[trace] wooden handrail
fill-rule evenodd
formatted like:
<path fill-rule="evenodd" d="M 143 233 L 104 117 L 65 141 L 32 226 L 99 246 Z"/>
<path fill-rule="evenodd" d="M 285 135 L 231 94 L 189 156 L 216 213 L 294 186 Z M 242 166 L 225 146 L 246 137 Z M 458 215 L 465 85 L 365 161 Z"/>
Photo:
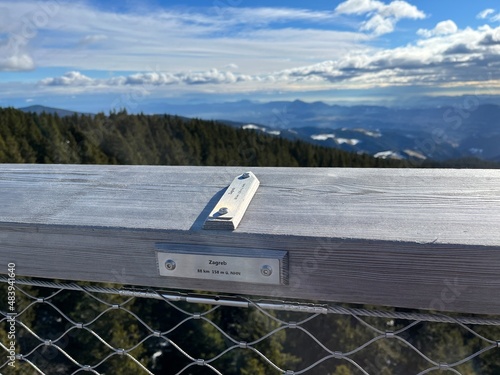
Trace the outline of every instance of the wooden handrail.
<path fill-rule="evenodd" d="M 212 291 L 222 293 L 260 295 L 275 298 L 292 298 L 378 305 L 469 313 L 498 314 L 500 310 L 500 171 L 488 170 L 253 168 L 243 167 L 177 167 L 58 165 L 6 165 L 0 165 L 0 273 L 7 274 L 7 264 L 15 263 L 18 276 L 128 284 L 154 287 Z M 287 285 L 264 285 L 256 283 L 164 277 L 159 274 L 156 251 L 158 243 L 189 245 L 195 247 L 232 247 L 251 257 L 252 251 L 288 250 L 289 268 Z M 238 228 L 233 231 L 202 230 L 203 223 L 233 178 L 250 169 L 259 179 L 261 184 Z"/>

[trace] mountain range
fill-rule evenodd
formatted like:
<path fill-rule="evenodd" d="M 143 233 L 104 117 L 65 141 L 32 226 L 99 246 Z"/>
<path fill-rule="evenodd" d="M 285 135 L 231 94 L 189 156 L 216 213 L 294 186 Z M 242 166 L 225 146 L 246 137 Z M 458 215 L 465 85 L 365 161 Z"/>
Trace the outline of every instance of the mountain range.
<path fill-rule="evenodd" d="M 500 161 L 500 105 L 487 103 L 475 97 L 458 97 L 453 104 L 402 108 L 364 105 L 350 106 L 330 105 L 322 102 L 280 101 L 261 103 L 246 101 L 219 103 L 198 103 L 178 105 L 164 104 L 161 110 L 155 105 L 155 112 L 173 114 L 181 116 L 215 120 L 250 131 L 261 132 L 291 140 L 304 140 L 310 143 L 354 152 L 367 154 L 382 158 L 423 160 L 427 159 L 442 160 L 467 157 L 473 157 L 493 161 Z M 41 112 L 56 113 L 61 117 L 75 112 L 39 106 L 32 106 L 21 109 L 30 112 Z"/>
<path fill-rule="evenodd" d="M 167 105 L 165 109 L 170 113 L 225 121 L 233 125 L 277 135 L 290 139 L 300 139 L 317 144 L 373 155 L 384 158 L 408 158 L 444 160 L 453 158 L 472 157 L 496 161 L 500 160 L 500 105 L 487 103 L 475 97 L 460 97 L 455 99 L 455 104 L 404 108 L 377 106 L 347 106 L 331 105 L 321 102 L 308 103 L 303 101 L 258 103 L 243 101 L 219 104 Z"/>

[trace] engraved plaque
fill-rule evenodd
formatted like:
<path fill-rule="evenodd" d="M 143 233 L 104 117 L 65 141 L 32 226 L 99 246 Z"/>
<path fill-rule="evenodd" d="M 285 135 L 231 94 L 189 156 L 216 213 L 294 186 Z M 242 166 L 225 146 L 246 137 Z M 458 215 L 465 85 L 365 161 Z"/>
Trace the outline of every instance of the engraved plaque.
<path fill-rule="evenodd" d="M 220 281 L 278 285 L 288 285 L 288 252 L 277 250 L 248 249 L 177 244 L 156 244 L 158 267 L 161 276 L 178 278 L 201 279 Z"/>
<path fill-rule="evenodd" d="M 221 229 L 232 230 L 236 229 L 251 201 L 260 183 L 256 176 L 251 172 L 247 172 L 235 178 L 208 217 L 204 224 L 203 229 Z"/>

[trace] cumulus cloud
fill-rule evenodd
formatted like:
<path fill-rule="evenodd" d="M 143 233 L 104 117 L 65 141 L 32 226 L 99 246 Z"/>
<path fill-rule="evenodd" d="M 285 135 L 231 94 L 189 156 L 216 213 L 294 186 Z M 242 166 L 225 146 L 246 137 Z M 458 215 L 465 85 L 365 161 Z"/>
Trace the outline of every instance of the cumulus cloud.
<path fill-rule="evenodd" d="M 197 72 L 178 73 L 174 74 L 170 73 L 156 72 L 139 73 L 125 77 L 123 81 L 123 85 L 152 85 L 159 86 L 177 84 L 195 85 L 212 84 L 229 84 L 249 80 L 248 76 L 240 75 L 236 75 L 231 72 L 225 71 L 220 71 L 216 69 L 212 69 L 207 71 Z"/>
<path fill-rule="evenodd" d="M 368 18 L 362 24 L 359 30 L 371 32 L 375 35 L 381 35 L 393 32 L 397 23 L 402 19 L 422 19 L 426 17 L 426 14 L 415 6 L 410 4 L 406 1 L 396 0 L 386 4 L 377 0 L 347 0 L 337 6 L 335 10 L 336 14 L 355 15 L 364 15 Z"/>
<path fill-rule="evenodd" d="M 430 85 L 434 86 L 453 82 L 464 83 L 469 82 L 486 81 L 492 78 L 493 67 L 498 63 L 499 52 L 496 46 L 500 44 L 500 28 L 495 29 L 485 26 L 475 30 L 469 28 L 461 31 L 455 29 L 451 23 L 443 23 L 431 36 L 414 44 L 398 48 L 373 51 L 355 52 L 347 55 L 340 59 L 327 61 L 309 66 L 287 70 L 286 74 L 296 80 L 307 79 L 318 77 L 333 84 L 340 83 L 344 85 L 351 83 L 358 83 L 367 87 L 399 85 Z"/>
<path fill-rule="evenodd" d="M 388 18 L 384 18 L 382 15 L 376 14 L 367 21 L 362 24 L 361 29 L 363 31 L 373 32 L 373 34 L 377 35 L 381 35 L 390 33 L 394 31 L 395 24 L 393 20 Z"/>
<path fill-rule="evenodd" d="M 232 83 L 237 83 L 235 82 L 245 80 L 235 75 L 231 72 L 221 72 L 216 69 L 212 69 L 212 70 L 204 72 L 198 73 L 190 73 L 181 75 L 180 78 L 183 83 L 190 84 L 209 84 Z"/>
<path fill-rule="evenodd" d="M 165 86 L 177 84 L 193 85 L 214 84 L 231 84 L 241 82 L 251 81 L 255 79 L 260 79 L 247 75 L 235 74 L 228 71 L 220 71 L 216 69 L 211 69 L 206 71 L 178 73 L 175 74 L 166 72 L 150 72 L 138 73 L 126 76 L 113 77 L 105 79 L 94 79 L 76 71 L 69 72 L 60 77 L 48 78 L 42 80 L 37 83 L 41 86 L 65 86 L 78 87 L 87 86 L 95 87 L 99 86 L 103 87 L 124 86 Z"/>
<path fill-rule="evenodd" d="M 117 88 L 144 86 L 161 87 L 179 86 L 190 87 L 198 85 L 217 86 L 233 90 L 274 87 L 281 89 L 303 87 L 337 87 L 348 88 L 363 87 L 428 85 L 434 87 L 453 83 L 463 84 L 500 78 L 500 71 L 495 68 L 499 65 L 500 27 L 494 28 L 486 25 L 474 30 L 470 28 L 459 30 L 453 22 L 444 21 L 440 23 L 424 38 L 414 43 L 402 47 L 386 49 L 365 48 L 352 50 L 338 58 L 314 64 L 256 74 L 242 74 L 226 70 L 213 69 L 200 71 L 174 72 L 145 72 L 103 79 L 94 79 L 77 72 L 70 72 L 60 77 L 48 78 L 38 82 L 43 86 L 102 87 Z"/>
<path fill-rule="evenodd" d="M 370 44 L 374 36 L 392 33 L 400 19 L 423 19 L 426 14 L 405 0 L 345 0 L 332 13 L 286 8 L 228 8 L 230 17 L 216 16 L 201 8 L 167 8 L 154 13 L 140 13 L 117 18 L 115 14 L 91 7 L 88 2 L 71 4 L 60 2 L 60 10 L 33 38 L 43 37 L 43 42 L 23 47 L 16 53 L 0 53 L 0 70 L 31 70 L 35 64 L 27 51 L 33 51 L 39 67 L 71 67 L 69 72 L 39 81 L 38 88 L 43 92 L 100 91 L 116 91 L 146 87 L 152 91 L 175 92 L 227 91 L 236 92 L 248 92 L 258 90 L 302 90 L 313 89 L 415 85 L 437 86 L 441 84 L 480 81 L 490 73 L 500 75 L 500 30 L 486 25 L 475 30 L 470 28 L 461 29 L 451 20 L 440 22 L 432 29 L 419 30 L 420 39 L 399 48 L 382 49 Z M 338 19 L 338 15 L 359 16 L 359 31 L 347 32 L 321 26 L 316 28 L 310 25 Z M 95 78 L 93 70 L 139 72 L 135 74 L 118 73 L 110 78 Z M 86 45 L 97 43 L 107 46 L 96 54 L 85 48 L 78 48 L 78 43 Z M 132 16 L 141 20 L 141 27 L 131 28 L 127 21 Z M 7 0 L 13 13 L 19 5 L 11 0 Z M 148 67 L 152 60 L 158 66 L 155 71 Z M 486 12 L 484 17 L 494 18 L 496 13 Z M 281 28 L 279 23 L 293 20 L 302 22 L 286 23 Z M 261 27 L 272 22 L 274 27 Z M 209 70 L 207 66 L 223 67 Z M 22 2 L 26 7 L 34 2 Z M 56 43 L 64 37 L 64 43 Z"/>
<path fill-rule="evenodd" d="M 418 35 L 423 36 L 428 38 L 434 36 L 441 36 L 453 34 L 457 32 L 458 28 L 456 24 L 451 20 L 448 20 L 440 22 L 435 26 L 435 28 L 431 30 L 423 29 L 419 29 L 417 32 Z"/>
<path fill-rule="evenodd" d="M 40 81 L 39 84 L 43 86 L 90 86 L 94 85 L 97 81 L 80 73 L 76 71 L 72 71 L 67 73 L 60 77 L 51 78 L 47 78 Z"/>
<path fill-rule="evenodd" d="M 33 59 L 27 54 L 20 53 L 7 57 L 0 57 L 0 71 L 23 71 L 34 70 L 35 66 Z"/>
<path fill-rule="evenodd" d="M 115 79 L 115 84 L 133 85 L 168 85 L 178 83 L 180 83 L 180 79 L 174 75 L 169 73 L 153 72 L 149 72 L 145 73 L 139 73 L 124 77 Z"/>
<path fill-rule="evenodd" d="M 2 26 L 0 23 L 0 71 L 27 71 L 32 70 L 36 67 L 34 61 L 31 55 L 27 52 L 28 50 L 22 40 L 12 35 L 7 36 L 6 38 L 2 38 L 2 32 L 1 28 Z"/>

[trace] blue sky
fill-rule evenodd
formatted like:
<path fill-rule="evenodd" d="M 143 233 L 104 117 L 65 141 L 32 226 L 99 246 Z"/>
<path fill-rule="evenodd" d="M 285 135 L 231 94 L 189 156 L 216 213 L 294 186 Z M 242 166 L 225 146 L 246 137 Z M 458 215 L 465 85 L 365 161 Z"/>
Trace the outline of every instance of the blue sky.
<path fill-rule="evenodd" d="M 368 103 L 397 104 L 399 99 L 427 95 L 499 94 L 500 81 L 500 5 L 492 1 L 364 0 L 306 1 L 278 0 L 136 1 L 122 1 L 0 0 L 0 106 L 26 106 L 34 103 L 95 112 L 124 107 L 135 113 L 151 103 L 186 103 L 195 101 L 214 102 L 245 99 L 264 101 L 301 99 L 307 101 L 320 100 L 344 104 Z"/>

